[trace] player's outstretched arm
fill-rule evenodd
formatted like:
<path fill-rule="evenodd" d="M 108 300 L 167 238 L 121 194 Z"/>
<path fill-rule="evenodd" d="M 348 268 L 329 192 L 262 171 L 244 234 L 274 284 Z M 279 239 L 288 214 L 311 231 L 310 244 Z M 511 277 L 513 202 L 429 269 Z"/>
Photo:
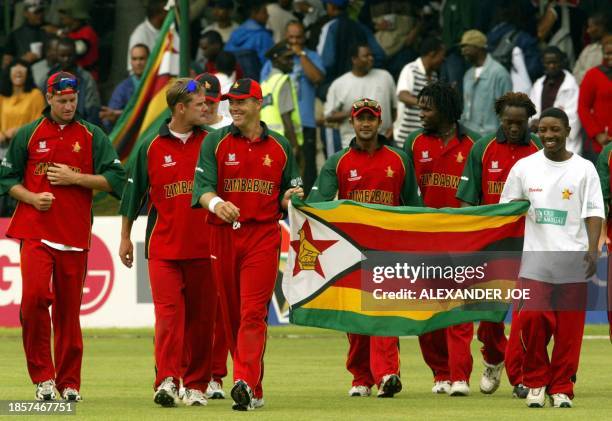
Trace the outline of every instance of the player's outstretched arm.
<path fill-rule="evenodd" d="M 214 213 L 214 214 L 225 222 L 232 223 L 238 219 L 240 215 L 240 209 L 236 207 L 233 203 L 222 199 L 213 192 L 208 192 L 201 195 L 199 199 L 199 204 L 204 208 L 208 208 L 210 212 Z"/>

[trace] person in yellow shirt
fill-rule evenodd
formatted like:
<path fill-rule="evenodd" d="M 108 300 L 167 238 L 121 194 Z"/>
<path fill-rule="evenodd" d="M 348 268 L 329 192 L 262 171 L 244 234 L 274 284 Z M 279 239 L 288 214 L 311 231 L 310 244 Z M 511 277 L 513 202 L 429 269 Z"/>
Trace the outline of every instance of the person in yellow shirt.
<path fill-rule="evenodd" d="M 0 78 L 0 148 L 7 148 L 10 141 L 20 127 L 37 119 L 41 114 L 46 105 L 43 94 L 35 87 L 29 65 L 28 63 L 20 59 L 15 59 L 3 72 Z M 5 154 L 0 151 L 0 158 Z"/>

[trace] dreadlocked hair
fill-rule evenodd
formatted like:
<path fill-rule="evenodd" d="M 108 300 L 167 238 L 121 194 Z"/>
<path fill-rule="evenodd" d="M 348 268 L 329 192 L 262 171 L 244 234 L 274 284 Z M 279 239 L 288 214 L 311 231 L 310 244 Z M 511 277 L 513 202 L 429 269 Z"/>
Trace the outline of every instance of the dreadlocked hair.
<path fill-rule="evenodd" d="M 427 85 L 422 89 L 418 95 L 418 100 L 425 99 L 423 100 L 430 103 L 447 122 L 457 122 L 461 117 L 463 106 L 463 102 L 461 97 L 456 89 L 450 85 L 444 82 L 437 81 Z"/>
<path fill-rule="evenodd" d="M 495 111 L 498 116 L 500 116 L 506 107 L 517 107 L 526 109 L 528 119 L 537 113 L 536 108 L 532 101 L 530 100 L 529 96 L 524 93 L 520 92 L 507 92 L 496 100 L 495 105 Z"/>

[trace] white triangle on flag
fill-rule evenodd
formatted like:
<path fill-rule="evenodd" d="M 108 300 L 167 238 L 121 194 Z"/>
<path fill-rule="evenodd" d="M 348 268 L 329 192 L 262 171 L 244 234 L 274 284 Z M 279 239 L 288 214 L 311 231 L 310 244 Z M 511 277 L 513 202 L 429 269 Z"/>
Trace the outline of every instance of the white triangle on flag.
<path fill-rule="evenodd" d="M 290 204 L 289 209 L 290 233 L 290 245 L 282 285 L 283 293 L 290 306 L 300 302 L 317 293 L 339 274 L 365 259 L 360 250 L 347 239 L 326 225 L 308 216 Z M 313 240 L 317 241 L 326 240 L 335 242 L 317 256 L 323 276 L 315 270 L 309 269 L 302 269 L 294 276 L 294 269 L 297 262 L 298 255 L 291 243 L 300 240 L 299 232 L 307 221 L 310 228 Z"/>

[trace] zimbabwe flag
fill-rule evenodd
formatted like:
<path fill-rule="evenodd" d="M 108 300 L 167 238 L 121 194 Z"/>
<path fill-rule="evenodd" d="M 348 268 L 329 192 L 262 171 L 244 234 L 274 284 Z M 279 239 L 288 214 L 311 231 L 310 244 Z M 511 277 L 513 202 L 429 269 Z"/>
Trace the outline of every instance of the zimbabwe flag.
<path fill-rule="evenodd" d="M 110 139 L 122 161 L 127 159 L 136 144 L 156 136 L 161 124 L 170 114 L 166 102 L 165 94 L 170 82 L 179 74 L 180 60 L 180 40 L 176 28 L 174 7 L 168 14 L 161 29 L 156 43 L 149 57 L 145 70 L 135 91 L 110 135 Z M 181 54 L 189 54 L 185 47 Z"/>
<path fill-rule="evenodd" d="M 465 253 L 486 253 L 497 257 L 484 262 L 485 275 L 468 285 L 462 284 L 463 289 L 497 289 L 504 291 L 514 288 L 523 242 L 525 215 L 529 206 L 527 202 L 460 208 L 445 208 L 441 209 L 371 205 L 346 200 L 309 204 L 293 198 L 289 213 L 291 243 L 283 280 L 283 292 L 290 306 L 290 321 L 295 324 L 328 328 L 347 332 L 380 336 L 416 335 L 461 323 L 479 320 L 502 321 L 509 306 L 509 300 L 493 300 L 497 305 L 480 306 L 477 301 L 451 295 L 437 300 L 428 300 L 418 295 L 412 300 L 394 300 L 391 306 L 377 305 L 375 290 L 384 285 L 371 282 L 373 272 L 367 261 L 371 256 L 409 252 L 413 256 L 448 256 Z M 443 279 L 422 278 L 402 283 L 427 291 L 458 286 L 455 279 Z"/>

